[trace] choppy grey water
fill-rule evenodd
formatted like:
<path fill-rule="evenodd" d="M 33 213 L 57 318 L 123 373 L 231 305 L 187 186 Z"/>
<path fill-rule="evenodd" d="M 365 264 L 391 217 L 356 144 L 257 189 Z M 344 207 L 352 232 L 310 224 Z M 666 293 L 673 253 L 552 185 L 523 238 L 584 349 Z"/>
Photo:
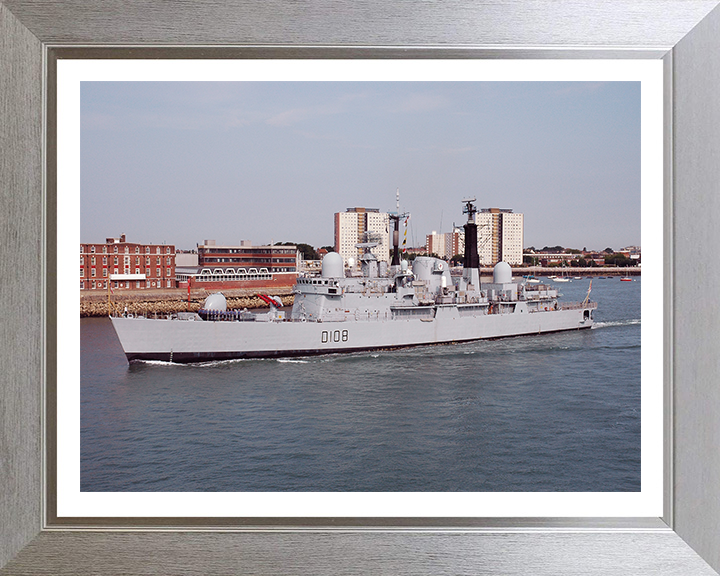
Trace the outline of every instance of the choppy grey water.
<path fill-rule="evenodd" d="M 594 279 L 592 298 L 599 302 L 594 330 L 401 350 L 290 359 L 226 361 L 191 366 L 156 362 L 127 364 L 108 319 L 81 319 L 81 491 L 640 491 L 640 280 L 625 283 L 616 279 Z M 578 301 L 584 297 L 589 279 L 562 285 L 563 300 Z"/>

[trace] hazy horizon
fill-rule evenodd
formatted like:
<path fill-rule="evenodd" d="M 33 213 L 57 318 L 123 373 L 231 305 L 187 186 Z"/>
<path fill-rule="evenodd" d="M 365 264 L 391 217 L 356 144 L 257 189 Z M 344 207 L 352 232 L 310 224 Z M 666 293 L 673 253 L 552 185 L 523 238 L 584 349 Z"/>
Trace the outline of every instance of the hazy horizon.
<path fill-rule="evenodd" d="M 599 250 L 640 244 L 640 82 L 81 82 L 81 241 L 91 243 L 126 234 L 128 242 L 172 244 L 187 251 L 209 238 L 221 245 L 238 245 L 242 239 L 257 245 L 273 242 L 307 243 L 317 247 L 334 244 L 333 214 L 357 206 L 394 212 L 396 188 L 400 190 L 400 211 L 411 213 L 408 245 L 421 246 L 430 232 L 447 232 L 464 222 L 461 199 L 476 196 L 478 208 L 505 208 L 525 214 L 525 247 L 561 246 Z"/>

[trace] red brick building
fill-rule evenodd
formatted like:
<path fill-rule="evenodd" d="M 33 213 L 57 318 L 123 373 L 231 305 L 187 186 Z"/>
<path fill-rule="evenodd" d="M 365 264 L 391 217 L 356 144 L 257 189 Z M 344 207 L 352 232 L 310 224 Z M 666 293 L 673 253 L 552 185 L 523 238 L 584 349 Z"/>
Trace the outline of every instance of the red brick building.
<path fill-rule="evenodd" d="M 248 242 L 244 242 L 239 246 L 219 246 L 212 240 L 207 240 L 202 244 L 197 246 L 198 266 L 180 267 L 177 271 L 178 284 L 183 287 L 190 283 L 194 287 L 203 287 L 207 289 L 242 288 L 266 289 L 292 286 L 296 282 L 299 255 L 296 246 L 273 245 L 253 246 Z"/>
<path fill-rule="evenodd" d="M 108 290 L 108 282 L 112 282 L 113 290 L 142 289 L 164 289 L 176 287 L 175 266 L 175 247 L 171 245 L 143 244 L 126 242 L 125 234 L 118 238 L 107 238 L 105 244 L 80 244 L 80 290 Z"/>

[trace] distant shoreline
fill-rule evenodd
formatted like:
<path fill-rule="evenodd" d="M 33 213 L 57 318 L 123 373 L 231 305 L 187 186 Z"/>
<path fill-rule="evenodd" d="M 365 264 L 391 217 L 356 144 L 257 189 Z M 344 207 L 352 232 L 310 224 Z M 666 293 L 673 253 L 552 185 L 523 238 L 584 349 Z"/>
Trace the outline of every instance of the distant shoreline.
<path fill-rule="evenodd" d="M 641 276 L 641 267 L 557 267 L 513 267 L 512 271 L 514 276 L 520 276 L 530 274 L 542 276 L 566 274 L 573 276 L 616 276 L 620 277 L 627 276 Z M 481 268 L 481 275 L 492 275 L 492 268 Z"/>

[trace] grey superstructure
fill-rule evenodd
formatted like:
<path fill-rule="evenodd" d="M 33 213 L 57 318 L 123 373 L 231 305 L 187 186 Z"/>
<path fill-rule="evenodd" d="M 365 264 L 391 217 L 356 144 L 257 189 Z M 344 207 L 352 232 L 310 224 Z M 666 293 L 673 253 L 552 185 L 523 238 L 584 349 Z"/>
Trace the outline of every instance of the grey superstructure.
<path fill-rule="evenodd" d="M 480 284 L 474 200 L 465 200 L 468 222 L 465 226 L 465 259 L 462 277 L 454 280 L 445 261 L 430 257 L 417 257 L 411 268 L 398 258 L 397 240 L 391 265 L 378 261 L 365 244 L 366 252 L 360 258 L 362 276 L 353 276 L 345 270 L 343 258 L 333 251 L 324 257 L 320 276 L 298 278 L 293 307 L 288 319 L 280 309 L 280 303 L 266 297 L 270 310 L 266 314 L 227 310 L 223 294 L 212 294 L 198 313 L 178 313 L 165 318 L 113 317 L 112 322 L 128 360 L 158 360 L 186 362 L 239 358 L 296 356 L 437 344 L 589 328 L 593 326 L 593 312 L 597 305 L 586 298 L 582 303 L 559 303 L 557 289 L 541 284 L 528 284 L 513 281 L 511 267 L 503 261 L 495 265 L 492 283 Z"/>

